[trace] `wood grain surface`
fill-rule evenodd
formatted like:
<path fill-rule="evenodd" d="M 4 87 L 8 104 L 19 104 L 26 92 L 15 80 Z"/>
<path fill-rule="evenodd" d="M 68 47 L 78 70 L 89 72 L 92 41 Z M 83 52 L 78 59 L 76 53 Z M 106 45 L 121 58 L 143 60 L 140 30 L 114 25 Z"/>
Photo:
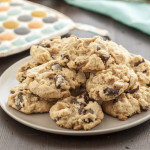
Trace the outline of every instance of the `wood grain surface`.
<path fill-rule="evenodd" d="M 117 150 L 123 150 L 127 149 L 136 150 L 150 150 L 150 120 L 136 127 L 123 131 L 111 134 L 95 136 L 76 137 L 57 135 L 41 132 L 25 126 L 17 122 L 11 118 L 0 108 L 0 150 L 65 150 L 88 149 Z M 112 40 L 122 45 L 127 48 L 130 52 L 141 55 L 146 58 L 150 60 L 150 36 L 147 35 L 139 31 L 132 28 L 126 26 L 116 21 L 115 21 L 108 17 L 95 13 L 71 6 L 67 4 L 62 0 L 31 0 L 33 1 L 47 6 L 55 9 L 67 15 L 75 21 L 92 25 L 98 27 L 107 29 L 111 34 Z M 4 58 L 0 58 L 0 75 L 11 65 L 17 61 L 29 55 L 29 50 L 12 56 Z M 87 33 L 78 31 L 73 31 L 69 34 L 74 34 L 80 37 L 89 37 L 93 35 Z"/>

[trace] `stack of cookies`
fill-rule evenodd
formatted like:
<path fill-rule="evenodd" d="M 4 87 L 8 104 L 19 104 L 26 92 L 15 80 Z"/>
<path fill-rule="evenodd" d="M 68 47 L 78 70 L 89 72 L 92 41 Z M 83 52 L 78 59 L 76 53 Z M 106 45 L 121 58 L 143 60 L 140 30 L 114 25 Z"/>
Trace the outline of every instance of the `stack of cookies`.
<path fill-rule="evenodd" d="M 105 41 L 99 36 L 91 38 L 77 38 L 75 35 L 70 37 L 61 39 L 60 37 L 50 40 L 45 40 L 38 44 L 31 47 L 30 53 L 33 58 L 33 61 L 26 62 L 18 71 L 17 76 L 17 80 L 21 83 L 11 89 L 9 98 L 8 99 L 8 105 L 21 112 L 28 114 L 49 112 L 51 117 L 56 123 L 58 125 L 62 127 L 77 130 L 81 129 L 88 130 L 101 123 L 104 116 L 103 110 L 107 114 L 108 114 L 121 120 L 125 120 L 129 117 L 136 113 L 141 113 L 142 110 L 147 110 L 150 106 L 150 63 L 139 55 L 133 56 L 124 48 L 111 41 Z"/>

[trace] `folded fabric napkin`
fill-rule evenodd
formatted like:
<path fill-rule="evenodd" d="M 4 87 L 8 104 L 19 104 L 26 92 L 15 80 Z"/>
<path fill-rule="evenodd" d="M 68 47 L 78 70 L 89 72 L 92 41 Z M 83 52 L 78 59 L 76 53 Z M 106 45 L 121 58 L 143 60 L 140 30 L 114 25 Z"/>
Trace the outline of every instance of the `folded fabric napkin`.
<path fill-rule="evenodd" d="M 138 0 L 133 2 L 129 1 L 109 0 L 64 0 L 68 3 L 79 7 L 97 12 L 111 17 L 116 20 L 121 22 L 129 26 L 133 27 L 142 31 L 150 35 L 150 3 L 147 2 L 149 1 L 143 0 Z"/>

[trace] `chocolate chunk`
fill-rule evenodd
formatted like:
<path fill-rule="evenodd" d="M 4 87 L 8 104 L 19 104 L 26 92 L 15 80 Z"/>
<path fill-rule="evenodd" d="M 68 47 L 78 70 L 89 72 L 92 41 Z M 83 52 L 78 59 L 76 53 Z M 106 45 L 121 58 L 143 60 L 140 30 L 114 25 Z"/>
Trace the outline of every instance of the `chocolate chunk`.
<path fill-rule="evenodd" d="M 62 70 L 62 66 L 58 63 L 54 63 L 52 66 L 52 70 Z"/>
<path fill-rule="evenodd" d="M 20 101 L 21 102 L 25 101 L 23 99 L 23 93 L 20 92 L 18 95 L 18 98 Z"/>
<path fill-rule="evenodd" d="M 30 69 L 32 68 L 29 66 L 25 69 L 26 71 Z"/>
<path fill-rule="evenodd" d="M 83 110 L 86 105 L 82 103 L 81 105 L 80 103 L 80 109 L 79 107 L 78 113 L 81 114 Z"/>
<path fill-rule="evenodd" d="M 95 101 L 93 99 L 89 98 L 89 96 L 87 92 L 84 94 L 84 99 L 87 104 L 90 102 L 88 101 Z"/>
<path fill-rule="evenodd" d="M 97 50 L 98 52 L 101 48 L 100 45 L 97 45 Z"/>
<path fill-rule="evenodd" d="M 103 54 L 104 55 L 100 55 L 100 57 L 104 63 L 105 65 L 106 63 L 110 57 L 111 56 L 107 55 Z"/>
<path fill-rule="evenodd" d="M 125 93 L 129 93 L 132 94 L 139 90 L 139 86 L 136 87 L 138 88 L 133 89 L 129 89 L 125 90 Z"/>
<path fill-rule="evenodd" d="M 85 119 L 83 120 L 85 123 L 89 123 L 94 121 L 90 118 L 89 117 L 86 121 Z"/>
<path fill-rule="evenodd" d="M 89 113 L 94 114 L 94 111 L 91 109 L 87 110 L 85 110 L 84 112 L 84 116 L 85 115 Z"/>
<path fill-rule="evenodd" d="M 142 61 L 137 62 L 133 65 L 136 67 L 140 64 L 146 61 L 143 59 L 142 60 Z"/>
<path fill-rule="evenodd" d="M 43 43 L 39 44 L 39 46 L 41 46 L 45 48 L 50 48 L 51 47 L 50 44 L 41 44 Z"/>
<path fill-rule="evenodd" d="M 17 98 L 15 98 L 15 104 L 18 110 L 19 110 L 23 107 L 19 104 L 24 101 L 23 98 L 23 93 L 20 92 L 17 96 Z"/>
<path fill-rule="evenodd" d="M 21 79 L 21 82 L 25 80 L 27 78 L 23 76 Z"/>
<path fill-rule="evenodd" d="M 144 70 L 143 73 L 146 73 L 147 71 L 148 70 Z"/>
<path fill-rule="evenodd" d="M 58 121 L 62 118 L 60 117 L 58 117 L 57 120 Z"/>
<path fill-rule="evenodd" d="M 16 92 L 14 91 L 10 91 L 11 94 L 14 94 Z"/>
<path fill-rule="evenodd" d="M 63 55 L 60 56 L 64 59 L 66 59 L 70 61 L 70 59 L 68 55 L 63 54 Z"/>
<path fill-rule="evenodd" d="M 145 85 L 149 86 L 147 87 L 150 87 L 150 83 Z"/>
<path fill-rule="evenodd" d="M 76 98 L 72 98 L 74 99 L 71 99 L 70 103 L 73 104 L 78 104 L 79 103 Z"/>
<path fill-rule="evenodd" d="M 65 82 L 65 78 L 61 75 L 56 75 L 54 79 L 55 80 L 55 84 L 57 88 L 61 88 L 61 84 Z"/>
<path fill-rule="evenodd" d="M 30 94 L 35 97 L 39 97 L 39 96 L 33 93 Z"/>
<path fill-rule="evenodd" d="M 85 74 L 86 79 L 89 79 L 90 78 L 90 74 L 91 73 L 87 72 Z"/>
<path fill-rule="evenodd" d="M 107 41 L 105 40 L 111 40 L 109 36 L 102 36 L 103 40 Z"/>
<path fill-rule="evenodd" d="M 114 103 L 118 102 L 118 99 L 114 99 L 113 102 Z"/>
<path fill-rule="evenodd" d="M 104 93 L 108 96 L 114 96 L 118 94 L 120 89 L 116 88 L 106 87 L 108 88 L 104 89 Z"/>
<path fill-rule="evenodd" d="M 85 92 L 85 88 L 84 87 L 79 87 L 74 89 L 70 89 L 70 93 L 71 93 L 71 95 L 76 97 L 76 96 L 79 96 L 80 99 L 82 97 L 81 94 Z M 80 96 L 79 96 L 80 95 Z"/>

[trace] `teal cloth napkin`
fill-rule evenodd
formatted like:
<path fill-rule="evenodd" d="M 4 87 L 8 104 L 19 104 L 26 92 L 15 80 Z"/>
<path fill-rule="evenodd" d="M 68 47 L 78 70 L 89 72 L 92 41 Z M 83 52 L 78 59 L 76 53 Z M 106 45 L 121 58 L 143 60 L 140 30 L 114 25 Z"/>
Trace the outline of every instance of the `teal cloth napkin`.
<path fill-rule="evenodd" d="M 142 31 L 145 33 L 150 35 L 150 4 L 146 3 L 134 2 L 119 1 L 103 0 L 65 0 L 67 3 L 89 10 L 103 14 L 111 17 L 116 20 L 121 22 L 129 26 L 133 27 Z"/>

